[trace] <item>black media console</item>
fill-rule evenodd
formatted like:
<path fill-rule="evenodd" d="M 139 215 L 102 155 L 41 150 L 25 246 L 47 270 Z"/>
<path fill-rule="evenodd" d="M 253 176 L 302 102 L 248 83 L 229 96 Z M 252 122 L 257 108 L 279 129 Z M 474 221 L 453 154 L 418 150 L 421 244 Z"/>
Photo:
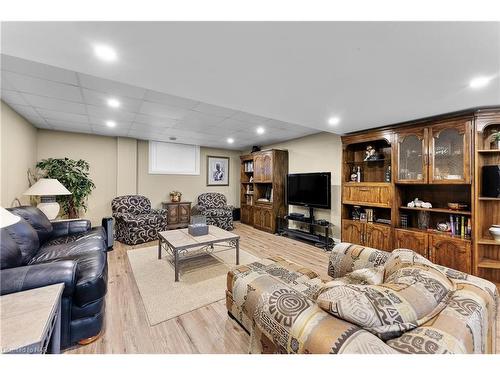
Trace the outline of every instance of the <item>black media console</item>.
<path fill-rule="evenodd" d="M 302 239 L 306 241 L 311 242 L 327 251 L 331 250 L 334 245 L 334 241 L 330 237 L 331 229 L 333 225 L 325 220 L 315 220 L 314 215 L 313 208 L 309 208 L 309 217 L 290 214 L 283 217 L 278 217 L 278 234 Z M 298 222 L 306 224 L 309 230 L 307 231 L 295 229 L 289 227 L 290 222 Z M 320 228 L 323 230 L 323 234 L 315 234 L 315 228 Z"/>

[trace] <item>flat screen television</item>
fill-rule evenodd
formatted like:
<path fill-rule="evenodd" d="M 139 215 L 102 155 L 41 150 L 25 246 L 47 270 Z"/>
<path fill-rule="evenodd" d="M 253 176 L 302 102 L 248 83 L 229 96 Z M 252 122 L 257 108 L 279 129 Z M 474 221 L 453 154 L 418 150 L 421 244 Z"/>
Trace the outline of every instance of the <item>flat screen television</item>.
<path fill-rule="evenodd" d="M 297 205 L 315 208 L 331 209 L 331 172 L 320 172 L 318 173 L 308 173 L 288 174 L 287 179 L 287 204 L 292 205 Z"/>

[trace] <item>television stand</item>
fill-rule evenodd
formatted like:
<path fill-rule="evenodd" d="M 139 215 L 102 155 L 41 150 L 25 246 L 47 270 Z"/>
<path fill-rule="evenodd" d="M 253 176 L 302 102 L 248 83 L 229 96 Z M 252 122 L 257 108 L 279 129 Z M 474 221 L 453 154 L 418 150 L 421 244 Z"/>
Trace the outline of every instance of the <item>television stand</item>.
<path fill-rule="evenodd" d="M 315 246 L 323 248 L 324 251 L 328 251 L 332 249 L 334 245 L 334 241 L 330 237 L 331 229 L 333 225 L 326 221 L 316 220 L 314 219 L 313 208 L 309 208 L 309 217 L 303 217 L 287 215 L 278 218 L 278 234 L 282 236 L 287 236 L 299 238 L 308 242 L 312 242 Z M 298 229 L 294 229 L 289 227 L 290 222 L 298 222 L 306 224 L 308 227 L 308 231 Z M 315 234 L 315 228 L 320 228 L 323 230 L 323 234 Z"/>

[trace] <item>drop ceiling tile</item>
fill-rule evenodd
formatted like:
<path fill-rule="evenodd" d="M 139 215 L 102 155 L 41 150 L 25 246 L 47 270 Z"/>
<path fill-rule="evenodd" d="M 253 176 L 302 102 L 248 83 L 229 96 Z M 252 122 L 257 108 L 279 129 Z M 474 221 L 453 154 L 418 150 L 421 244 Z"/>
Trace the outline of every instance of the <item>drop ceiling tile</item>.
<path fill-rule="evenodd" d="M 213 105 L 201 102 L 198 105 L 192 109 L 196 111 L 207 114 L 212 115 L 218 116 L 226 118 L 235 115 L 238 111 L 227 108 Z"/>
<path fill-rule="evenodd" d="M 77 122 L 84 123 L 88 123 L 88 116 L 81 114 L 76 114 L 56 111 L 41 109 L 37 109 L 38 113 L 44 118 L 47 119 L 63 121 Z"/>
<path fill-rule="evenodd" d="M 1 91 L 1 97 L 3 101 L 10 105 L 16 105 L 14 104 L 25 105 L 29 105 L 26 101 L 22 96 L 22 95 L 15 91 L 3 89 Z"/>
<path fill-rule="evenodd" d="M 98 118 L 103 120 L 126 121 L 130 122 L 133 121 L 135 117 L 135 113 L 126 112 L 121 110 L 117 110 L 113 108 L 105 107 L 100 107 L 91 105 L 87 105 L 87 112 L 90 117 Z"/>
<path fill-rule="evenodd" d="M 78 85 L 77 77 L 75 72 L 52 66 L 3 54 L 1 56 L 1 62 L 2 70 L 13 72 L 25 75 L 58 82 L 73 85 Z"/>
<path fill-rule="evenodd" d="M 20 115 L 24 117 L 34 117 L 36 118 L 40 116 L 38 112 L 32 107 L 28 105 L 24 105 L 14 104 L 10 106 L 16 112 Z"/>
<path fill-rule="evenodd" d="M 234 119 L 233 117 L 226 119 L 219 123 L 218 127 L 222 128 L 226 131 L 235 131 L 248 129 L 251 125 L 249 123 Z"/>
<path fill-rule="evenodd" d="M 86 114 L 85 104 L 74 102 L 53 98 L 23 93 L 22 95 L 26 100 L 29 104 L 36 108 L 46 109 L 51 110 L 62 112 L 81 114 Z"/>
<path fill-rule="evenodd" d="M 187 109 L 191 109 L 196 106 L 199 102 L 189 99 L 168 94 L 154 91 L 151 90 L 147 90 L 145 95 L 144 100 L 151 102 Z"/>
<path fill-rule="evenodd" d="M 187 114 L 188 110 L 178 107 L 170 106 L 162 104 L 144 101 L 140 109 L 140 113 L 151 116 L 158 117 L 163 117 L 173 119 L 181 119 Z"/>
<path fill-rule="evenodd" d="M 135 113 L 139 111 L 142 101 L 138 99 L 117 96 L 93 90 L 83 88 L 82 91 L 84 99 L 86 104 L 101 107 L 108 108 L 116 112 L 121 111 Z M 116 108 L 112 108 L 108 106 L 107 102 L 109 98 L 117 99 L 120 103 L 120 107 Z"/>
<path fill-rule="evenodd" d="M 261 125 L 266 123 L 269 119 L 264 117 L 244 112 L 238 111 L 238 112 L 234 114 L 231 118 L 237 120 L 253 124 L 256 124 Z"/>
<path fill-rule="evenodd" d="M 53 127 L 53 130 L 67 132 L 79 133 L 88 134 L 93 134 L 93 132 L 91 128 L 90 127 L 86 128 L 69 128 L 62 126 L 64 127 Z"/>
<path fill-rule="evenodd" d="M 91 129 L 91 125 L 87 122 L 69 121 L 53 119 L 46 119 L 47 124 L 55 128 L 65 128 L 65 127 L 69 129 Z"/>
<path fill-rule="evenodd" d="M 78 73 L 79 80 L 81 87 L 104 93 L 110 94 L 122 97 L 126 97 L 138 99 L 142 99 L 145 94 L 146 90 L 139 87 L 129 85 L 118 82 L 84 74 Z"/>
<path fill-rule="evenodd" d="M 41 79 L 4 71 L 2 74 L 15 89 L 20 92 L 56 98 L 77 102 L 83 102 L 83 99 L 80 93 L 80 89 L 78 87 L 51 81 Z"/>
<path fill-rule="evenodd" d="M 100 118 L 89 116 L 89 121 L 91 125 L 91 126 L 106 127 L 107 127 L 106 122 L 110 120 L 115 121 L 116 125 L 115 127 L 117 128 L 121 128 L 130 129 L 133 122 L 129 121 L 115 120 L 104 118 Z"/>
<path fill-rule="evenodd" d="M 189 111 L 182 119 L 180 122 L 181 125 L 188 125 L 208 127 L 211 126 L 215 126 L 221 123 L 224 119 L 223 117 L 206 114 L 194 111 Z"/>
<path fill-rule="evenodd" d="M 101 135 L 112 136 L 127 136 L 130 130 L 126 129 L 116 127 L 114 128 L 96 126 L 92 126 L 92 129 L 93 133 Z"/>
<path fill-rule="evenodd" d="M 51 128 L 41 116 L 36 115 L 34 116 L 23 116 L 29 123 L 37 127 L 38 128 Z"/>
<path fill-rule="evenodd" d="M 2 90 L 5 90 L 16 91 L 15 87 L 9 82 L 5 74 L 7 72 L 1 71 L 1 76 L 0 85 Z"/>
<path fill-rule="evenodd" d="M 156 127 L 166 127 L 166 128 L 175 126 L 178 122 L 179 120 L 172 119 L 163 117 L 155 117 L 142 114 L 137 114 L 135 118 L 135 122 L 143 124 L 150 125 Z"/>

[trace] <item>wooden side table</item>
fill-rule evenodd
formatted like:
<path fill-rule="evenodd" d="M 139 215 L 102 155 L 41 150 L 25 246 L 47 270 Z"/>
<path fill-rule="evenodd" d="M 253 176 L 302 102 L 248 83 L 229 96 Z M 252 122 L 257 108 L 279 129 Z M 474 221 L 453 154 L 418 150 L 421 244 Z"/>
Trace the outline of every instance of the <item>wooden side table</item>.
<path fill-rule="evenodd" d="M 162 208 L 167 210 L 167 229 L 175 229 L 186 228 L 190 224 L 191 210 L 191 202 L 162 202 Z"/>
<path fill-rule="evenodd" d="M 1 332 L 1 353 L 26 354 L 43 354 L 47 352 L 55 354 L 60 353 L 61 322 L 61 299 L 65 284 L 61 283 L 1 296 L 0 300 L 1 316 L 0 320 Z"/>

